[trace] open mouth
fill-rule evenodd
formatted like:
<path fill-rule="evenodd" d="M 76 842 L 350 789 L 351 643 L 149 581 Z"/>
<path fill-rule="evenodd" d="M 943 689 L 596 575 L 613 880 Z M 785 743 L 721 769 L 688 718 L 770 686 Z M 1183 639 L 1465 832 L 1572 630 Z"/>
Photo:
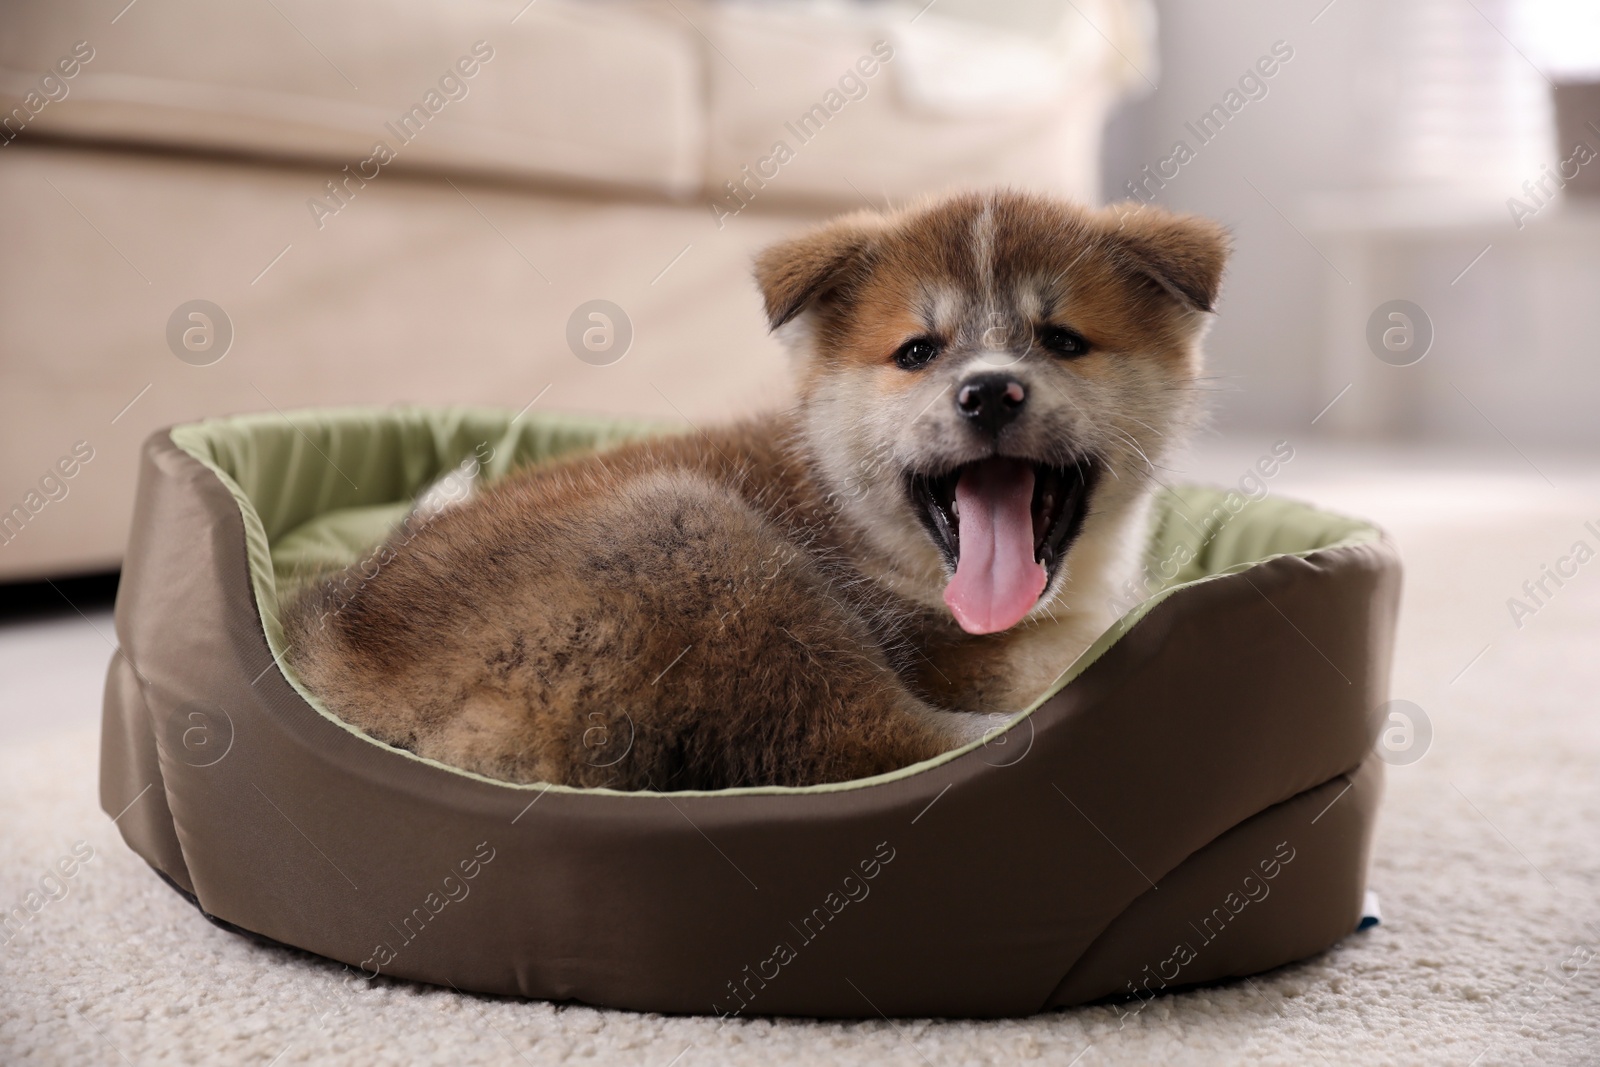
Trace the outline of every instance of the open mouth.
<path fill-rule="evenodd" d="M 945 601 L 964 630 L 977 634 L 998 632 L 1018 623 L 1033 607 L 1082 526 L 1098 470 L 1087 457 L 1069 466 L 1056 466 L 1013 457 L 995 457 L 963 465 L 939 475 L 911 474 L 909 481 L 910 496 L 924 523 L 955 572 L 946 589 Z"/>

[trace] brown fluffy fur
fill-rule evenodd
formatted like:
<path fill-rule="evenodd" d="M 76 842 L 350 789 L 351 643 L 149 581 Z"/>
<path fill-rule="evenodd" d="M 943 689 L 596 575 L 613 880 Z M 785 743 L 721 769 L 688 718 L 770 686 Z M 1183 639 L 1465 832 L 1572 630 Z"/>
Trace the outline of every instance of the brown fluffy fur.
<path fill-rule="evenodd" d="M 919 762 L 979 735 L 989 721 L 970 712 L 1012 712 L 1029 702 L 1110 623 L 1113 590 L 1141 560 L 1153 465 L 1193 417 L 1200 334 L 1220 284 L 1226 238 L 1212 223 L 1151 210 L 1093 212 L 1038 198 L 1004 193 L 955 197 L 892 215 L 854 215 L 763 253 L 756 268 L 770 321 L 798 353 L 801 402 L 796 410 L 703 434 L 647 442 L 517 473 L 392 543 L 393 559 L 345 601 L 328 582 L 300 597 L 285 616 L 292 665 L 333 711 L 372 736 L 449 764 L 510 781 L 667 790 L 823 783 L 861 777 Z M 1093 491 L 1088 516 L 1032 615 L 1005 633 L 964 634 L 939 599 L 950 568 L 917 518 L 905 489 L 907 471 L 945 469 L 996 453 L 1059 464 L 1087 454 L 1107 470 Z M 993 440 L 979 440 L 939 400 L 980 359 L 1001 351 L 1032 392 L 1027 416 Z M 1070 325 L 1094 345 L 1090 354 L 1064 361 L 1032 342 L 1045 323 Z M 907 339 L 928 334 L 945 346 L 928 368 L 905 371 L 891 357 Z"/>

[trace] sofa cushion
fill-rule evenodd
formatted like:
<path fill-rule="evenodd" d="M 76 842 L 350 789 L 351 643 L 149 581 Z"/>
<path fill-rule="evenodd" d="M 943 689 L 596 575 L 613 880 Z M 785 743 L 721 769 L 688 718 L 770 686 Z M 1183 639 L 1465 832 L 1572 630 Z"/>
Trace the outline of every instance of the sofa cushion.
<path fill-rule="evenodd" d="M 52 135 L 301 158 L 359 168 L 380 141 L 389 145 L 394 160 L 375 166 L 427 167 L 638 186 L 679 195 L 697 186 L 703 150 L 700 59 L 693 29 L 661 2 L 622 2 L 596 7 L 565 0 L 475 0 L 445 4 L 403 0 L 276 0 L 272 3 L 216 4 L 201 0 L 135 3 L 109 23 L 100 0 L 60 0 L 7 12 L 8 32 L 0 37 L 0 95 L 8 135 Z M 77 68 L 70 78 L 56 65 L 64 59 Z"/>
<path fill-rule="evenodd" d="M 1091 201 L 1099 198 L 1100 137 L 1109 107 L 1150 67 L 1151 23 L 1140 0 L 1047 0 L 1034 4 L 989 5 L 942 2 L 926 9 L 918 3 L 816 7 L 728 4 L 704 28 L 712 51 L 707 66 L 709 105 L 706 186 L 718 219 L 764 201 L 822 201 L 842 206 L 880 205 L 959 185 L 1011 184 Z"/>

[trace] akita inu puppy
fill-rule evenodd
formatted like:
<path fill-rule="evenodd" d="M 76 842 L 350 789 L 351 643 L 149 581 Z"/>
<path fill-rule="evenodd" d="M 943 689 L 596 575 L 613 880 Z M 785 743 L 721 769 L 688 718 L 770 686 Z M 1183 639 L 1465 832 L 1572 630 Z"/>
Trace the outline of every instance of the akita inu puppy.
<path fill-rule="evenodd" d="M 1155 469 L 1197 417 L 1201 346 L 1228 252 L 1225 231 L 1209 221 L 1133 206 L 1094 211 L 1034 196 L 1000 192 L 956 196 L 895 213 L 857 213 L 765 251 L 755 267 L 770 323 L 796 354 L 799 404 L 790 412 L 523 470 L 444 510 L 392 545 L 393 558 L 348 601 L 334 604 L 331 581 L 302 596 L 285 618 L 292 665 L 332 711 L 371 736 L 441 762 L 507 781 L 665 790 L 827 783 L 891 771 L 960 746 L 1035 699 L 1115 620 L 1114 600 L 1143 563 Z"/>

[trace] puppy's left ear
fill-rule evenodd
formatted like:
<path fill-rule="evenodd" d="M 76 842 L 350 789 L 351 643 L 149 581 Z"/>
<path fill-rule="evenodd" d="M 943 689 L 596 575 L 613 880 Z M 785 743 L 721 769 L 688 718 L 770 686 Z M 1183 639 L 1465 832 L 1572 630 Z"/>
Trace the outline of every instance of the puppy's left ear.
<path fill-rule="evenodd" d="M 867 273 L 879 226 L 876 217 L 864 213 L 838 220 L 810 233 L 769 247 L 758 255 L 755 266 L 755 277 L 762 291 L 770 329 L 776 330 L 810 307 L 839 297 Z"/>
<path fill-rule="evenodd" d="M 1125 204 L 1105 209 L 1111 239 L 1117 243 L 1130 267 L 1151 280 L 1188 307 L 1203 312 L 1212 312 L 1219 293 L 1224 267 L 1231 248 L 1230 234 L 1218 223 L 1196 215 L 1178 214 L 1145 206 L 1131 207 Z"/>

